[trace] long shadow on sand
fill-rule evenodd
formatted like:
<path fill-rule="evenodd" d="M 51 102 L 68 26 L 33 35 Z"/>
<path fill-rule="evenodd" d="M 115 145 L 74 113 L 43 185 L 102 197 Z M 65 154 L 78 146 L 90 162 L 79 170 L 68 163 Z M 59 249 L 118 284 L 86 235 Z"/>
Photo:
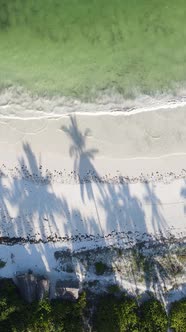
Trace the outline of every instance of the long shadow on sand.
<path fill-rule="evenodd" d="M 123 183 L 123 179 L 116 184 L 103 183 L 99 174 L 94 165 L 94 161 L 98 151 L 94 149 L 88 150 L 86 147 L 86 139 L 91 130 L 87 129 L 83 134 L 80 131 L 75 117 L 71 117 L 69 127 L 62 127 L 72 142 L 69 152 L 70 156 L 74 159 L 74 171 L 79 175 L 80 181 L 80 189 L 82 201 L 86 204 L 85 194 L 88 200 L 93 200 L 95 205 L 97 217 L 87 221 L 89 225 L 90 221 L 95 227 L 97 218 L 99 220 L 99 226 L 97 229 L 98 233 L 102 232 L 102 245 L 112 245 L 113 236 L 115 240 L 115 244 L 122 247 L 126 244 L 131 246 L 140 245 L 146 241 L 148 236 L 148 240 L 153 242 L 153 238 L 148 232 L 145 213 L 140 199 L 130 192 L 130 187 L 127 183 Z M 161 203 L 153 189 L 148 183 L 144 184 L 146 193 L 144 199 L 151 209 L 151 228 L 156 235 L 162 235 L 166 229 L 166 222 L 163 216 Z M 151 263 L 154 267 L 153 277 L 148 275 L 148 271 L 144 271 L 145 280 L 147 288 L 155 287 L 155 283 L 159 279 L 162 285 L 163 280 L 168 277 L 162 265 L 151 258 Z M 99 211 L 104 211 L 104 221 L 100 216 Z M 159 291 L 164 291 L 161 285 Z M 104 232 L 100 225 L 104 225 Z M 135 282 L 135 270 L 133 276 Z"/>
<path fill-rule="evenodd" d="M 78 174 L 80 195 L 81 200 L 85 206 L 88 201 L 93 203 L 94 207 L 94 211 L 85 218 L 79 207 L 74 207 L 73 202 L 76 198 L 66 198 L 63 192 L 56 194 L 52 187 L 50 172 L 46 175 L 28 143 L 23 145 L 23 155 L 18 161 L 18 171 L 17 175 L 10 178 L 2 175 L 0 178 L 0 198 L 1 236 L 10 240 L 12 238 L 19 243 L 21 239 L 28 243 L 41 240 L 44 242 L 60 241 L 62 250 L 65 246 L 63 241 L 69 242 L 72 251 L 75 249 L 78 242 L 85 243 L 85 250 L 89 247 L 90 241 L 92 246 L 116 246 L 123 247 L 126 245 L 132 247 L 145 241 L 143 237 L 148 233 L 146 221 L 146 216 L 140 199 L 131 193 L 130 185 L 126 183 L 121 182 L 113 184 L 102 182 L 99 173 L 94 164 L 98 150 L 87 148 L 87 135 L 91 132 L 88 128 L 83 133 L 79 130 L 76 118 L 71 116 L 69 126 L 62 127 L 69 138 L 71 142 L 69 153 L 74 162 L 74 172 Z M 145 201 L 150 204 L 152 218 L 151 222 L 154 232 L 160 233 L 167 227 L 161 211 L 161 203 L 149 184 L 145 184 Z M 46 270 L 50 261 L 49 254 L 45 249 L 45 245 L 41 244 L 38 252 L 35 246 L 31 255 L 35 255 L 42 264 L 42 268 Z M 149 280 L 148 274 L 145 278 L 148 289 L 155 280 Z M 63 228 L 63 232 L 68 235 L 66 239 L 61 236 L 61 227 Z M 56 220 L 56 216 L 61 217 L 61 224 Z M 157 264 L 152 260 L 152 264 L 156 265 L 156 269 L 160 270 Z M 82 229 L 78 229 L 77 217 Z M 135 270 L 133 276 L 135 282 Z M 114 272 L 112 275 L 114 280 Z"/>
<path fill-rule="evenodd" d="M 12 230 L 20 237 L 27 238 L 33 240 L 40 237 L 42 233 L 43 239 L 47 240 L 44 235 L 50 232 L 49 236 L 54 237 L 58 230 L 55 220 L 54 214 L 58 213 L 58 214 L 62 213 L 62 207 L 60 198 L 56 196 L 54 192 L 52 192 L 50 184 L 50 179 L 48 176 L 42 175 L 42 170 L 41 165 L 38 164 L 35 156 L 29 144 L 24 144 L 23 149 L 24 153 L 19 160 L 18 174 L 8 179 L 5 186 L 1 186 L 1 195 L 0 197 L 4 212 L 8 211 L 7 206 L 11 206 L 11 213 L 6 213 L 7 217 L 7 222 L 12 220 Z"/>

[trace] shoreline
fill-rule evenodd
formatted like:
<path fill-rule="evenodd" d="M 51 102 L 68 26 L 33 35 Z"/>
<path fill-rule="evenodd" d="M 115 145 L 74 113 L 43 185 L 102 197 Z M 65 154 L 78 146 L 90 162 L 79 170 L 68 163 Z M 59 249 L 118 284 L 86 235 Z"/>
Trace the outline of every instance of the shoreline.
<path fill-rule="evenodd" d="M 1 224 L 0 245 L 0 259 L 7 263 L 0 271 L 2 277 L 14 276 L 16 271 L 24 273 L 30 268 L 36 273 L 48 275 L 55 280 L 62 277 L 63 272 L 58 268 L 54 254 L 57 250 L 62 251 L 68 248 L 74 252 L 78 250 L 83 251 L 98 248 L 117 246 L 123 248 L 132 247 L 140 243 L 148 250 L 153 243 L 161 243 L 174 246 L 185 245 L 186 167 L 186 116 L 186 101 L 182 101 L 181 106 L 173 101 L 155 108 L 143 108 L 119 111 L 105 111 L 103 104 L 97 107 L 103 111 L 91 112 L 92 106 L 85 105 L 80 107 L 87 108 L 88 112 L 63 112 L 66 106 L 54 107 L 51 115 L 53 101 L 46 101 L 42 106 L 42 101 L 24 100 L 23 95 L 16 102 L 16 95 L 15 100 L 0 106 L 0 220 Z M 79 270 L 76 275 L 81 281 L 85 277 Z M 67 109 L 78 109 L 79 106 L 72 103 Z M 179 280 L 179 285 L 185 283 L 185 279 Z M 126 280 L 120 281 L 124 288 Z M 12 238 L 14 242 L 11 246 L 9 242 Z M 118 281 L 122 276 L 117 274 Z M 22 106 L 18 103 L 22 100 Z"/>
<path fill-rule="evenodd" d="M 176 95 L 166 94 L 156 94 L 155 96 L 141 95 L 139 97 L 132 99 L 125 99 L 122 95 L 110 96 L 103 96 L 95 99 L 95 101 L 85 102 L 79 99 L 62 96 L 46 97 L 31 95 L 29 91 L 27 91 L 22 88 L 17 88 L 13 87 L 0 91 L 0 118 L 19 119 L 29 120 L 34 119 L 52 118 L 65 117 L 71 115 L 88 115 L 93 116 L 110 115 L 117 116 L 121 114 L 127 116 L 134 115 L 139 113 L 178 108 L 186 106 L 186 91 L 182 91 Z"/>

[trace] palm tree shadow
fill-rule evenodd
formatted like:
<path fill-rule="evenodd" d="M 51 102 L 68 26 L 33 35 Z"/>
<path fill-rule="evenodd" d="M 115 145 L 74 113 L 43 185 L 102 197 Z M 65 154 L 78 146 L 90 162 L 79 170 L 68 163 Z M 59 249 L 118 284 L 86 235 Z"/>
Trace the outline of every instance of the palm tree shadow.
<path fill-rule="evenodd" d="M 9 191 L 9 188 L 6 187 L 8 186 L 4 184 L 4 179 L 6 179 L 6 175 L 1 171 L 0 180 L 0 218 L 1 222 L 0 231 L 0 237 L 5 238 L 9 236 L 10 235 L 8 230 L 9 228 L 9 226 L 8 226 L 11 219 L 6 203 L 4 199 L 7 195 Z"/>
<path fill-rule="evenodd" d="M 36 158 L 29 144 L 25 143 L 23 146 L 23 154 L 19 160 L 19 176 L 12 178 L 7 189 L 3 192 L 1 200 L 3 202 L 4 210 L 7 206 L 6 202 L 16 211 L 13 225 L 15 236 L 17 233 L 21 237 L 31 241 L 37 240 L 47 241 L 48 238 L 51 239 L 59 235 L 59 230 L 54 215 L 62 213 L 63 208 L 61 199 L 53 192 L 49 176 L 42 174 L 42 170 L 36 159 Z"/>
<path fill-rule="evenodd" d="M 74 158 L 74 173 L 78 175 L 80 185 L 80 189 L 81 199 L 85 205 L 85 194 L 89 200 L 94 202 L 94 205 L 98 222 L 101 229 L 101 223 L 96 198 L 94 193 L 95 185 L 96 183 L 96 187 L 99 191 L 100 195 L 104 195 L 104 190 L 101 184 L 101 179 L 93 163 L 95 157 L 98 152 L 98 149 L 87 149 L 87 137 L 90 133 L 90 129 L 87 128 L 83 133 L 79 130 L 76 118 L 71 116 L 70 119 L 70 123 L 69 127 L 63 126 L 61 128 L 67 135 L 70 139 L 72 143 L 69 150 L 69 155 Z"/>
<path fill-rule="evenodd" d="M 162 204 L 160 200 L 156 194 L 155 191 L 149 183 L 145 183 L 146 194 L 144 198 L 146 203 L 150 205 L 151 205 L 151 222 L 154 234 L 161 235 L 164 237 L 166 230 L 168 229 L 167 224 L 162 212 Z"/>
<path fill-rule="evenodd" d="M 87 128 L 83 133 L 79 130 L 76 118 L 74 117 L 70 117 L 70 123 L 69 127 L 63 126 L 61 128 L 67 135 L 70 139 L 72 143 L 69 150 L 69 155 L 74 158 L 74 171 L 78 176 L 80 184 L 81 196 L 84 203 L 85 199 L 85 192 L 89 199 L 94 199 L 94 195 L 93 188 L 91 184 L 92 182 L 96 182 L 98 187 L 101 192 L 102 190 L 100 183 L 100 177 L 98 173 L 93 164 L 93 160 L 94 160 L 97 153 L 98 153 L 98 149 L 87 149 L 86 144 L 87 137 L 90 133 L 90 129 Z"/>
<path fill-rule="evenodd" d="M 128 233 L 132 235 L 131 240 L 135 238 L 136 234 L 140 229 L 140 234 L 147 233 L 145 214 L 142 208 L 141 203 L 137 197 L 131 194 L 129 184 L 120 184 L 116 186 L 108 183 L 107 187 L 107 191 L 100 202 L 101 205 L 104 209 L 106 213 L 106 218 L 107 226 L 108 230 L 114 229 L 112 225 L 113 221 L 116 226 L 115 232 L 123 232 L 127 235 Z"/>
<path fill-rule="evenodd" d="M 181 196 L 182 197 L 185 199 L 186 199 L 186 180 L 184 180 L 184 186 L 181 190 L 181 194 L 180 192 Z M 186 204 L 184 204 L 184 214 L 186 214 Z"/>

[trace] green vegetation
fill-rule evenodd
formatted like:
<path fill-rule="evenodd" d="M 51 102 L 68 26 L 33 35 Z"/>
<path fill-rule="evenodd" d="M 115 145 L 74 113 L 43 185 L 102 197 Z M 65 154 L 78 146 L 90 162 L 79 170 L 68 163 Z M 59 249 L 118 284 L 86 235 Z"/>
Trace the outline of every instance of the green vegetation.
<path fill-rule="evenodd" d="M 170 316 L 170 324 L 171 328 L 173 328 L 175 332 L 185 332 L 186 330 L 186 299 L 182 299 L 184 300 L 174 302 L 171 307 Z"/>
<path fill-rule="evenodd" d="M 83 310 L 86 304 L 86 300 L 84 292 L 80 297 L 77 303 L 73 303 L 66 301 L 53 300 L 50 303 L 48 299 L 30 304 L 25 303 L 21 298 L 14 284 L 9 280 L 5 280 L 1 282 L 0 293 L 0 331 L 13 332 L 79 332 L 83 331 L 82 326 L 82 316 Z"/>
<path fill-rule="evenodd" d="M 118 293 L 121 291 L 119 286 L 116 284 L 112 284 L 114 285 L 109 285 L 107 289 L 109 290 L 107 291 L 111 294 Z"/>
<path fill-rule="evenodd" d="M 138 332 L 139 321 L 138 314 L 138 308 L 136 300 L 128 297 L 123 297 L 122 299 L 118 299 L 112 296 L 108 296 L 100 299 L 97 308 L 94 319 L 95 331 L 97 332 L 101 332 L 105 331 L 110 332 Z"/>
<path fill-rule="evenodd" d="M 186 262 L 186 255 L 178 255 L 177 257 L 179 261 L 183 264 L 185 264 Z"/>
<path fill-rule="evenodd" d="M 160 302 L 156 299 L 152 299 L 144 303 L 139 307 L 135 299 L 125 296 L 119 299 L 116 297 L 111 296 L 107 296 L 100 299 L 97 308 L 94 320 L 95 327 L 95 331 L 98 332 L 104 331 L 111 332 L 151 332 L 167 332 L 168 324 L 168 319 L 165 310 Z"/>
<path fill-rule="evenodd" d="M 103 275 L 108 269 L 107 265 L 101 262 L 96 262 L 95 264 L 96 274 L 99 275 Z"/>
<path fill-rule="evenodd" d="M 6 262 L 0 259 L 0 269 L 5 267 L 6 263 Z"/>
<path fill-rule="evenodd" d="M 16 287 L 12 281 L 8 279 L 1 279 L 0 284 L 0 331 L 13 332 L 86 332 L 84 321 L 88 320 L 91 325 L 94 332 L 167 332 L 168 322 L 168 318 L 164 308 L 160 302 L 153 298 L 139 305 L 136 299 L 119 293 L 115 296 L 110 294 L 95 298 L 93 302 L 91 296 L 91 301 L 86 299 L 86 294 L 82 293 L 78 301 L 74 302 L 58 300 L 49 301 L 47 298 L 43 300 L 29 304 L 23 301 Z M 186 299 L 172 303 L 169 316 L 170 326 L 174 332 L 185 332 L 186 324 Z M 93 309 L 93 317 L 90 316 Z"/>
<path fill-rule="evenodd" d="M 148 301 L 143 303 L 140 308 L 141 317 L 140 328 L 140 332 L 167 332 L 168 324 L 168 319 L 164 308 L 161 303 L 158 300 L 152 299 Z"/>
<path fill-rule="evenodd" d="M 60 94 L 89 97 L 97 91 L 109 90 L 113 89 L 127 96 L 133 96 L 136 92 L 151 93 L 173 88 L 175 84 L 185 82 L 186 72 L 185 60 L 186 56 L 186 40 L 185 19 L 186 9 L 184 0 L 140 0 L 62 0 L 0 0 L 0 88 L 14 84 L 20 84 L 36 92 L 46 94 Z"/>

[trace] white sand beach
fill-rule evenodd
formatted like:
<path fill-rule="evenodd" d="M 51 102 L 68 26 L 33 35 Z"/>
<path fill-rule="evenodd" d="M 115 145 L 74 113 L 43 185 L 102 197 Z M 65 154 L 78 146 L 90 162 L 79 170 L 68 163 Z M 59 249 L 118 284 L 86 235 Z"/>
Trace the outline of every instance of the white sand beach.
<path fill-rule="evenodd" d="M 150 109 L 135 109 L 128 112 L 124 111 L 112 112 L 104 109 L 103 104 L 101 112 L 54 112 L 49 114 L 43 110 L 39 114 L 32 109 L 25 108 L 24 116 L 20 117 L 20 105 L 14 108 L 14 114 L 8 111 L 8 104 L 0 106 L 0 211 L 1 235 L 0 258 L 8 262 L 0 272 L 1 276 L 13 276 L 16 271 L 24 271 L 29 268 L 35 268 L 36 272 L 45 272 L 52 277 L 55 267 L 54 251 L 69 247 L 74 250 L 114 244 L 126 247 L 140 240 L 167 239 L 174 237 L 184 241 L 186 233 L 186 106 L 184 101 L 178 105 L 174 103 L 165 107 Z"/>

